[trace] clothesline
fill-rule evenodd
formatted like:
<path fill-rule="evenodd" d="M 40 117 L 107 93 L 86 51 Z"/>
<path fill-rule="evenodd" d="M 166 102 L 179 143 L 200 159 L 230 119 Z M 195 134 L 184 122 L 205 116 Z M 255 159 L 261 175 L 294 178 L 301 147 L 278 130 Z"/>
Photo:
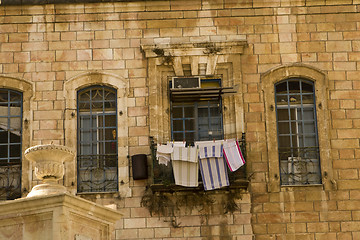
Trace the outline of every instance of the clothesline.
<path fill-rule="evenodd" d="M 229 182 L 227 168 L 234 172 L 246 163 L 240 148 L 237 139 L 231 139 L 229 140 L 203 141 L 195 142 L 194 146 L 186 146 L 184 142 L 177 141 L 169 142 L 164 145 L 158 144 L 157 152 L 156 156 L 159 163 L 167 165 L 172 160 L 173 172 L 174 172 L 175 184 L 188 187 L 198 187 L 198 172 L 199 167 L 205 190 L 210 190 L 217 189 L 222 187 L 229 186 Z"/>

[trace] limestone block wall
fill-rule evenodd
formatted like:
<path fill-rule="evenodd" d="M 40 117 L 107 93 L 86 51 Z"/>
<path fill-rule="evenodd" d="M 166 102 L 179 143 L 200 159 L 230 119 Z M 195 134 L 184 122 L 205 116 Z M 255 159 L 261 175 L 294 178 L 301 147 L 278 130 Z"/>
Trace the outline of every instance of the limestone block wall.
<path fill-rule="evenodd" d="M 67 98 L 72 81 L 81 78 L 86 85 L 86 76 L 108 76 L 89 78 L 90 82 L 97 83 L 117 81 L 103 79 L 119 79 L 119 84 L 126 87 L 126 117 L 127 129 L 119 141 L 122 154 L 121 164 L 126 187 L 130 189 L 117 194 L 99 194 L 86 197 L 103 204 L 116 206 L 124 215 L 116 229 L 116 239 L 142 238 L 175 239 L 225 239 L 251 239 L 253 234 L 256 239 L 360 239 L 360 214 L 359 149 L 360 126 L 359 101 L 360 92 L 359 69 L 360 43 L 359 18 L 360 0 L 223 0 L 205 1 L 171 0 L 167 1 L 135 1 L 131 2 L 0 6 L 0 86 L 12 88 L 32 94 L 24 108 L 28 120 L 24 132 L 24 149 L 32 145 L 51 143 L 69 145 L 75 149 L 76 136 L 70 131 L 76 127 L 71 121 L 72 108 L 67 108 Z M 196 211 L 189 213 L 184 211 L 178 216 L 181 228 L 174 228 L 168 218 L 152 217 L 145 207 L 141 207 L 141 199 L 150 180 L 133 181 L 126 171 L 129 166 L 125 156 L 140 153 L 149 154 L 149 101 L 148 64 L 140 46 L 144 45 L 239 41 L 247 41 L 240 63 L 241 79 L 240 90 L 242 95 L 247 146 L 247 167 L 250 184 L 248 191 L 239 202 L 240 209 L 233 214 L 223 214 L 212 212 L 210 217 Z M 320 121 L 323 138 L 320 143 L 323 185 L 304 187 L 280 187 L 271 164 L 274 158 L 272 143 L 276 131 L 267 124 L 269 109 L 265 99 L 264 76 L 275 69 L 300 64 L 306 69 L 315 69 L 323 78 L 324 84 L 320 98 L 322 110 Z M 32 166 L 24 159 L 23 188 L 29 189 L 33 183 Z M 73 164 L 65 176 L 65 185 L 74 192 L 75 170 Z M 306 70 L 298 72 L 299 76 L 306 76 Z M 213 216 L 219 217 L 222 221 L 212 220 Z M 17 87 L 13 82 L 25 82 Z M 276 82 L 275 74 L 270 80 Z"/>

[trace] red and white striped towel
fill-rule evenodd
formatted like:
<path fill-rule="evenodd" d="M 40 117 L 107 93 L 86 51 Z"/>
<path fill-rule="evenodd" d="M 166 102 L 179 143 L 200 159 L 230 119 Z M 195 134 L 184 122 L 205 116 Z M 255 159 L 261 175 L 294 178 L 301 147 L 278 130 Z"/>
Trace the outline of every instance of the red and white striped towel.
<path fill-rule="evenodd" d="M 237 140 L 235 139 L 231 139 L 229 140 L 225 140 L 223 144 L 223 146 L 224 156 L 228 165 L 229 169 L 233 172 L 235 171 L 245 164 L 245 160 L 243 156 Z"/>

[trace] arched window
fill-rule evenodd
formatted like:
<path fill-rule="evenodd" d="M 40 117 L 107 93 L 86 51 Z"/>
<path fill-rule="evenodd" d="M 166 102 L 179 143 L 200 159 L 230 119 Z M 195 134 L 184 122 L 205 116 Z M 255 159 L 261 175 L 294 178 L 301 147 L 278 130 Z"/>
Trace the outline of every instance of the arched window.
<path fill-rule="evenodd" d="M 77 98 L 77 151 L 77 169 L 78 183 L 77 192 L 113 192 L 118 191 L 118 179 L 117 126 L 117 93 L 115 89 L 100 85 L 95 85 L 78 91 Z"/>
<path fill-rule="evenodd" d="M 291 78 L 282 81 L 275 84 L 275 102 L 276 110 L 277 132 L 280 175 L 281 185 L 296 185 L 321 184 L 320 158 L 318 136 L 316 113 L 315 95 L 314 82 L 299 78 Z"/>
<path fill-rule="evenodd" d="M 0 89 L 0 200 L 9 200 L 21 197 L 21 182 L 22 158 L 21 160 L 22 152 L 22 94 L 23 93 L 8 89 Z"/>

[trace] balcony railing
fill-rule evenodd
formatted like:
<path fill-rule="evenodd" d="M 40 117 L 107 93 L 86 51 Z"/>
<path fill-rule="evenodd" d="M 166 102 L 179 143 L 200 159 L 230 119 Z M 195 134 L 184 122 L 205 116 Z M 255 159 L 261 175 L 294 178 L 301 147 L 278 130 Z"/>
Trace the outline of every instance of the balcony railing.
<path fill-rule="evenodd" d="M 0 200 L 11 200 L 22 197 L 21 196 L 21 181 L 20 183 L 21 175 L 21 165 L 19 164 L 0 164 Z"/>
<path fill-rule="evenodd" d="M 151 143 L 150 148 L 151 146 L 152 164 L 152 174 L 153 182 L 151 186 L 152 190 L 163 191 L 180 191 L 189 190 L 189 188 L 178 186 L 175 185 L 171 161 L 167 165 L 159 164 L 156 158 L 157 144 L 152 137 L 150 139 Z M 246 170 L 246 164 L 233 173 L 228 169 L 228 173 L 230 184 L 229 188 L 242 188 L 240 187 L 246 188 L 248 184 Z M 242 133 L 242 139 L 238 140 L 240 148 L 246 161 L 246 146 L 245 133 Z M 203 187 L 201 178 L 201 174 L 199 172 L 199 186 L 195 188 L 190 189 L 197 190 L 203 190 Z"/>
<path fill-rule="evenodd" d="M 114 192 L 118 190 L 117 184 L 118 180 L 117 165 L 117 154 L 101 154 L 99 155 L 82 155 L 77 157 L 78 165 L 78 192 Z"/>
<path fill-rule="evenodd" d="M 292 148 L 279 148 L 280 169 L 281 177 L 281 185 L 300 185 L 321 184 L 320 158 L 319 149 L 318 147 L 294 147 Z"/>

